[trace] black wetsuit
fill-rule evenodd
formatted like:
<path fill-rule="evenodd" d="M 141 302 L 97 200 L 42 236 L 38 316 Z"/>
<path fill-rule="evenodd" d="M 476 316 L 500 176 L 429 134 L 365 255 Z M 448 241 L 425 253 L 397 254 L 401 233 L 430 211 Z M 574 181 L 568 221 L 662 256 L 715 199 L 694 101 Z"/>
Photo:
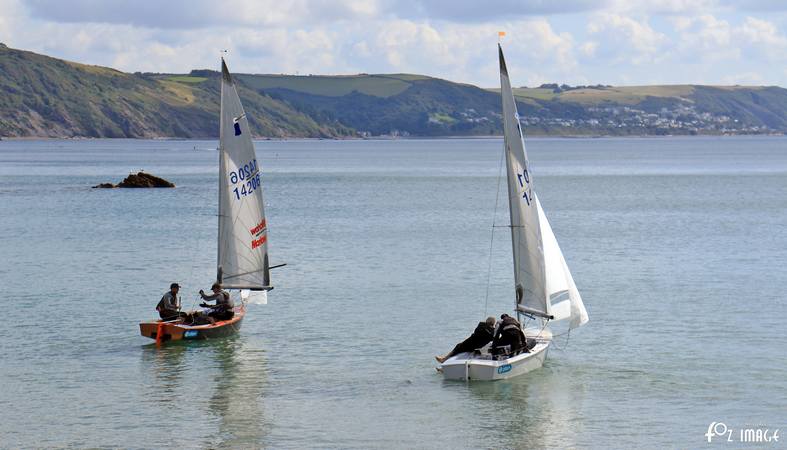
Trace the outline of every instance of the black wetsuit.
<path fill-rule="evenodd" d="M 455 346 L 453 350 L 445 357 L 448 358 L 463 352 L 471 352 L 484 346 L 493 340 L 494 329 L 484 322 L 479 322 L 479 323 L 471 336 Z"/>
<path fill-rule="evenodd" d="M 525 337 L 520 324 L 517 320 L 509 316 L 504 316 L 501 321 L 492 344 L 493 349 L 500 348 L 506 346 L 510 346 L 510 354 L 516 354 L 522 351 L 528 351 Z M 502 353 L 502 350 L 499 350 L 494 353 Z"/>

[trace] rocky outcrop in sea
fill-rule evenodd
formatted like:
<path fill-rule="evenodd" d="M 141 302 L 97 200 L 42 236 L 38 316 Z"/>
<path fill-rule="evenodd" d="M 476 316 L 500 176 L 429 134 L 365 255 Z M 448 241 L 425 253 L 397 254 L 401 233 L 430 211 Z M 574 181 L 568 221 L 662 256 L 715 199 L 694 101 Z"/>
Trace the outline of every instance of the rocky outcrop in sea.
<path fill-rule="evenodd" d="M 117 185 L 110 183 L 102 183 L 92 187 L 95 188 L 175 188 L 174 184 L 162 178 L 140 171 L 136 174 L 132 173 Z"/>

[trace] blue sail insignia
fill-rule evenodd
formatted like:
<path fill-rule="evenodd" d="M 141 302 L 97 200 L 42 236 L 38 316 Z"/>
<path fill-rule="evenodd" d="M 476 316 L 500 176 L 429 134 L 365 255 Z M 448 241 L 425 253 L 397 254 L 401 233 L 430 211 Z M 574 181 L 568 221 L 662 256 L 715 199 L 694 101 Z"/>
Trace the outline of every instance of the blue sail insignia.
<path fill-rule="evenodd" d="M 239 120 L 245 116 L 245 113 L 240 116 L 233 119 L 234 131 L 234 136 L 238 136 L 242 134 L 240 126 Z"/>

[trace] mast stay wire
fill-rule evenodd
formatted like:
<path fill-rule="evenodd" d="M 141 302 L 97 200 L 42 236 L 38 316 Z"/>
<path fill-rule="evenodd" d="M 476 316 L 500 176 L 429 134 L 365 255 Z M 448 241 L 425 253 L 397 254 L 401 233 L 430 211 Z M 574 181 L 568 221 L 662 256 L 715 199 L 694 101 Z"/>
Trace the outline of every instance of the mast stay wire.
<path fill-rule="evenodd" d="M 488 312 L 488 302 L 490 286 L 493 250 L 494 234 L 496 226 L 497 210 L 498 210 L 500 193 L 500 187 L 502 176 L 502 169 L 504 157 L 506 153 L 506 148 L 504 144 L 504 147 L 500 157 L 498 172 L 497 186 L 496 193 L 492 224 L 490 235 L 490 242 L 488 262 L 488 266 L 485 298 L 484 307 L 484 312 L 483 316 L 487 316 Z"/>

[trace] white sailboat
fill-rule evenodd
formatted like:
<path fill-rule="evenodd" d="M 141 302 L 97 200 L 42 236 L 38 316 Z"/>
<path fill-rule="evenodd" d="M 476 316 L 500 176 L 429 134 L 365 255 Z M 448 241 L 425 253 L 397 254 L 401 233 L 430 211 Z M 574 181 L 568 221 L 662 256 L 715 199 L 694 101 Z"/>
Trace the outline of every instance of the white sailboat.
<path fill-rule="evenodd" d="M 511 378 L 541 367 L 545 360 L 553 336 L 546 324 L 567 319 L 570 330 L 588 322 L 588 315 L 565 260 L 536 194 L 524 144 L 523 135 L 502 49 L 499 44 L 499 54 L 506 166 L 515 286 L 515 311 L 521 323 L 523 316 L 535 324 L 524 329 L 526 337 L 535 341 L 535 345 L 530 351 L 513 355 L 493 356 L 486 347 L 480 351 L 461 353 L 450 358 L 443 363 L 440 369 L 446 379 L 475 380 L 494 380 Z"/>
<path fill-rule="evenodd" d="M 223 288 L 240 297 L 240 305 L 235 307 L 232 319 L 204 325 L 186 325 L 182 320 L 168 321 L 154 321 L 140 323 L 141 335 L 158 340 L 203 339 L 223 336 L 237 332 L 246 313 L 245 304 L 256 296 L 265 296 L 267 291 L 273 289 L 270 284 L 267 231 L 260 170 L 253 144 L 249 125 L 234 82 L 222 57 L 222 67 L 219 156 L 217 281 Z"/>

